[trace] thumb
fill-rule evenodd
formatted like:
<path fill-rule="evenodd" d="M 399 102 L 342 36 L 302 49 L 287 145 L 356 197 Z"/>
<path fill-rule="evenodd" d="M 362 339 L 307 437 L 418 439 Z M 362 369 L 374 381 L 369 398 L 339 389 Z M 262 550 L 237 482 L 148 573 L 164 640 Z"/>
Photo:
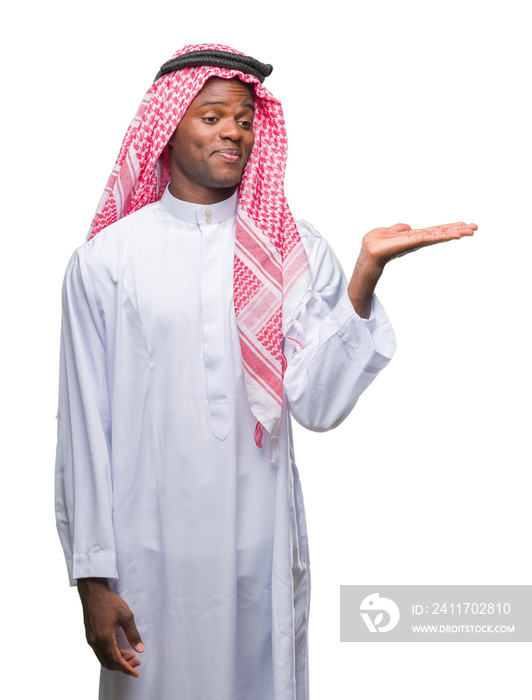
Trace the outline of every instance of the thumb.
<path fill-rule="evenodd" d="M 388 228 L 398 233 L 403 232 L 411 230 L 411 226 L 407 224 L 403 223 L 398 223 Z"/>
<path fill-rule="evenodd" d="M 120 625 L 122 628 L 130 645 L 139 653 L 144 652 L 145 648 L 138 630 L 135 623 L 134 616 L 130 609 L 128 608 L 119 621 Z"/>

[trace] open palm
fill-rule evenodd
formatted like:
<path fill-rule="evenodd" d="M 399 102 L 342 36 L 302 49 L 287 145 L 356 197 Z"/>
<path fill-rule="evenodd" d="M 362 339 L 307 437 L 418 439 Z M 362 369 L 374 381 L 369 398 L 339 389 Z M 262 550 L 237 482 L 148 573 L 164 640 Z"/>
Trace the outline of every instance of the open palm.
<path fill-rule="evenodd" d="M 368 256 L 379 266 L 383 266 L 391 260 L 426 246 L 467 236 L 471 236 L 477 228 L 477 224 L 466 224 L 462 222 L 448 224 L 419 229 L 413 229 L 407 224 L 400 223 L 390 227 L 382 227 L 374 229 L 364 236 L 363 245 Z"/>
<path fill-rule="evenodd" d="M 478 228 L 476 224 L 467 224 L 463 222 L 433 226 L 421 229 L 412 229 L 408 224 L 400 223 L 390 227 L 375 228 L 364 236 L 360 253 L 352 276 L 348 286 L 348 296 L 356 312 L 363 318 L 368 318 L 370 313 L 373 293 L 378 280 L 386 264 L 392 260 L 423 247 L 451 240 L 473 235 L 474 231 Z"/>

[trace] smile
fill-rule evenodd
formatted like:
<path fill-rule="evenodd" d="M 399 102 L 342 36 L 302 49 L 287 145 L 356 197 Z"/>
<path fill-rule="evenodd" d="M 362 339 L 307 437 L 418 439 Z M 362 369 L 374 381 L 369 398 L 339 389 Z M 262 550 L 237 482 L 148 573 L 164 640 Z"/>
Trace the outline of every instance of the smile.
<path fill-rule="evenodd" d="M 240 152 L 233 150 L 219 150 L 213 154 L 219 157 L 226 162 L 233 163 L 237 163 L 240 159 Z"/>

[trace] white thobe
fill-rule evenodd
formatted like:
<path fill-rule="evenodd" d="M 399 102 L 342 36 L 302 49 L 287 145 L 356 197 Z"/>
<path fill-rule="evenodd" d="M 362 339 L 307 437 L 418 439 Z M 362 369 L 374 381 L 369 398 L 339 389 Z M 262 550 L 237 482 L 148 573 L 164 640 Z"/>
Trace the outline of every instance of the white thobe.
<path fill-rule="evenodd" d="M 292 449 L 289 412 L 305 427 L 325 431 L 345 419 L 361 393 L 390 359 L 395 347 L 393 331 L 376 297 L 369 320 L 359 318 L 348 300 L 343 272 L 326 242 L 305 222 L 299 225 L 310 266 L 314 294 L 302 300 L 298 323 L 285 330 L 284 350 L 287 360 L 277 463 L 270 461 L 270 438 L 265 431 L 261 450 L 254 441 L 256 421 L 248 405 L 233 300 L 233 266 L 237 196 L 209 207 L 178 201 L 166 191 L 163 199 L 111 225 L 75 252 L 66 271 L 63 300 L 57 470 L 57 522 L 72 585 L 81 577 L 105 577 L 132 610 L 145 646 L 138 679 L 102 669 L 100 699 L 112 700 L 304 700 L 308 697 L 307 626 L 309 603 L 309 569 L 303 501 Z"/>

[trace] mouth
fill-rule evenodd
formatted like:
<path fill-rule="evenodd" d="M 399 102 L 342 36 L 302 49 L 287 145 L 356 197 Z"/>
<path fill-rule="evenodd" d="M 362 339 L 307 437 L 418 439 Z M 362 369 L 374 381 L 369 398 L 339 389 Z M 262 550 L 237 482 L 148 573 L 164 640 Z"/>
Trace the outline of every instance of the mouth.
<path fill-rule="evenodd" d="M 241 156 L 240 152 L 235 149 L 223 149 L 216 151 L 213 155 L 217 156 L 226 162 L 231 163 L 236 163 L 240 160 Z"/>

